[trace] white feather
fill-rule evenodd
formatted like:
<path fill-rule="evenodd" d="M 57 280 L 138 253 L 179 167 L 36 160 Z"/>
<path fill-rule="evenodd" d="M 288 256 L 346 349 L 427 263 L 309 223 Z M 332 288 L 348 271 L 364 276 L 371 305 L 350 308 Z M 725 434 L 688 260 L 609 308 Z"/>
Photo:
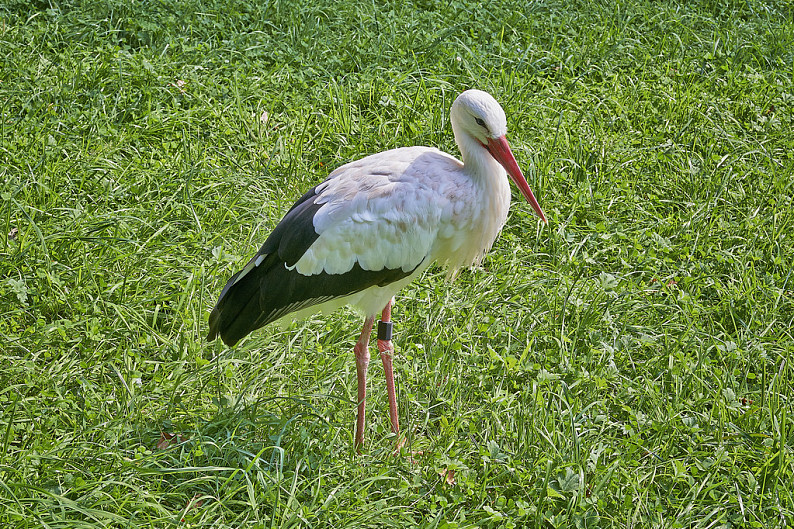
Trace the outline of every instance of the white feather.
<path fill-rule="evenodd" d="M 356 262 L 365 270 L 397 269 L 412 270 L 422 263 L 423 267 L 438 259 L 454 269 L 475 263 L 491 245 L 505 221 L 509 204 L 509 189 L 504 171 L 497 162 L 491 165 L 498 178 L 478 182 L 465 172 L 461 162 L 438 150 L 424 147 L 408 147 L 375 154 L 339 168 L 318 189 L 319 198 L 315 201 L 323 206 L 314 215 L 314 225 L 319 237 L 296 263 L 294 269 L 305 276 L 323 272 L 337 274 L 348 272 Z M 496 189 L 481 189 L 489 184 Z"/>

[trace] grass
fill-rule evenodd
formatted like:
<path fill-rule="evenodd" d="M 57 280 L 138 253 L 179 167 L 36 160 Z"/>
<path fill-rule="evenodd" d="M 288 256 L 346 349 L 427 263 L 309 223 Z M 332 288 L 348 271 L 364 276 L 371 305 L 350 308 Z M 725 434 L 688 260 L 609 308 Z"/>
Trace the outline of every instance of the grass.
<path fill-rule="evenodd" d="M 38 527 L 783 527 L 794 525 L 792 396 L 794 99 L 794 5 L 790 2 L 464 2 L 313 3 L 201 1 L 12 2 L 0 6 L 0 176 L 0 301 L 0 525 L 17 528 Z M 506 109 L 513 148 L 551 222 L 542 228 L 525 204 L 515 201 L 509 222 L 486 262 L 449 285 L 435 269 L 402 293 L 395 310 L 398 394 L 404 429 L 418 458 L 391 457 L 384 379 L 373 361 L 366 454 L 353 456 L 355 370 L 351 351 L 361 320 L 347 311 L 256 333 L 231 351 L 204 341 L 207 313 L 228 276 L 249 257 L 295 198 L 345 161 L 395 146 L 425 144 L 455 152 L 447 111 L 456 94 L 471 86 L 491 91 Z"/>

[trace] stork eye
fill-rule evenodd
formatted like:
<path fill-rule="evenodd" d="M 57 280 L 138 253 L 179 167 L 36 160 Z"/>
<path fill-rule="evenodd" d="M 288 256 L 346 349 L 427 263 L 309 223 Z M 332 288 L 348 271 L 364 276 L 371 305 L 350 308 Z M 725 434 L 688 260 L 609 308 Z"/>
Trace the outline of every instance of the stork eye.
<path fill-rule="evenodd" d="M 487 128 L 486 124 L 483 119 L 482 119 L 478 117 L 476 119 L 475 117 L 475 122 L 480 126 L 486 129 L 487 131 Z"/>

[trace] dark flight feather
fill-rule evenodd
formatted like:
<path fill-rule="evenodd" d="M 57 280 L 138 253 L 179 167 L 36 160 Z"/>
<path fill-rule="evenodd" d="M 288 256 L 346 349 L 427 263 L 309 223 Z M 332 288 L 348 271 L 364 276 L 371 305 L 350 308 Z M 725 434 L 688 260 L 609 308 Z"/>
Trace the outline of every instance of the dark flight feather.
<path fill-rule="evenodd" d="M 364 270 L 357 262 L 347 273 L 329 274 L 325 272 L 308 276 L 289 268 L 293 266 L 320 235 L 314 230 L 313 217 L 322 205 L 315 202 L 318 196 L 314 187 L 301 197 L 291 208 L 269 236 L 258 252 L 245 268 L 232 276 L 225 286 L 209 318 L 209 333 L 207 338 L 210 342 L 219 336 L 230 348 L 251 332 L 290 313 L 337 298 L 353 294 L 374 286 L 384 286 L 410 275 L 414 269 L 407 271 L 401 269 Z M 262 261 L 241 277 L 241 273 L 261 257 Z"/>

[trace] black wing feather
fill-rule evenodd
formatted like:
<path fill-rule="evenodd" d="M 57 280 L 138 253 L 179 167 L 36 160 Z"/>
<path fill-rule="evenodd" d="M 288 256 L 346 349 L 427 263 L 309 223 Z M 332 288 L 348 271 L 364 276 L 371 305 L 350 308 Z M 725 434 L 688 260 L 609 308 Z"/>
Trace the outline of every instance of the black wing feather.
<path fill-rule="evenodd" d="M 209 318 L 209 333 L 207 338 L 210 342 L 219 336 L 230 347 L 251 332 L 289 313 L 336 298 L 346 296 L 376 285 L 384 286 L 410 275 L 414 269 L 407 271 L 401 269 L 363 270 L 357 262 L 350 271 L 340 274 L 321 273 L 309 276 L 303 275 L 291 268 L 319 236 L 314 229 L 313 220 L 315 214 L 322 205 L 315 202 L 318 196 L 314 187 L 297 201 L 269 236 L 252 261 L 262 258 L 262 262 L 241 278 L 241 271 L 232 276 L 225 286 Z"/>

